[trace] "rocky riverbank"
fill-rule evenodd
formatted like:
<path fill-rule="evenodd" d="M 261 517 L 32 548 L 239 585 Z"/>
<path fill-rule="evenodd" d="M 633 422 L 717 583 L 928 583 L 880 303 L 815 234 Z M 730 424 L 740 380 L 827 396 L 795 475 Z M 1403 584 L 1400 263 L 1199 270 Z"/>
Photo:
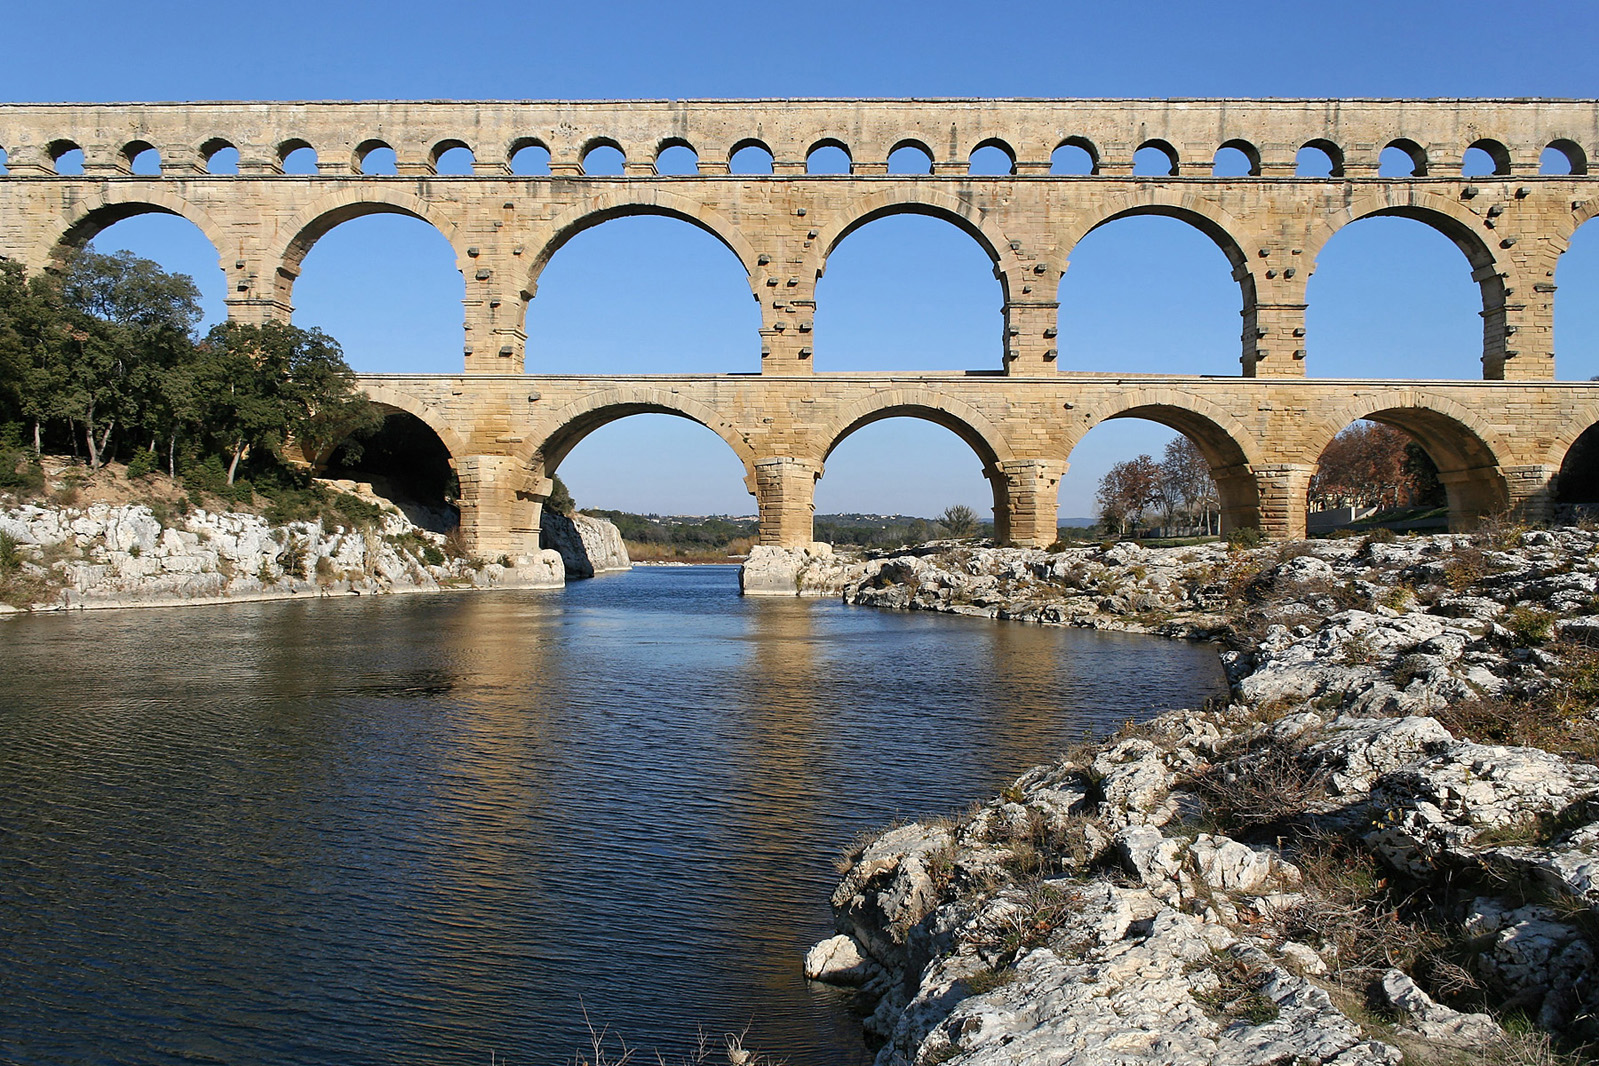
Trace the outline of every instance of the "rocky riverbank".
<path fill-rule="evenodd" d="M 1558 1062 L 1550 1036 L 1574 1050 L 1599 1038 L 1599 768 L 1599 651 L 1599 535 L 1575 529 L 1299 543 L 1238 552 L 1221 546 L 1147 551 L 1130 545 L 1056 552 L 946 546 L 845 563 L 819 551 L 794 561 L 793 591 L 833 591 L 854 603 L 1208 637 L 1221 641 L 1233 695 L 1226 705 L 1175 710 L 1027 772 L 994 799 L 958 817 L 897 827 L 851 850 L 833 902 L 839 933 L 807 956 L 807 976 L 862 986 L 876 1004 L 865 1025 L 882 1044 L 878 1064 L 1317 1063 Z"/>
<path fill-rule="evenodd" d="M 529 557 L 478 559 L 455 552 L 449 538 L 416 526 L 391 506 L 368 528 L 326 527 L 322 520 L 273 525 L 260 515 L 192 509 L 180 514 L 164 506 L 160 515 L 144 504 L 94 504 L 84 508 L 21 506 L 0 510 L 0 530 L 14 546 L 0 567 L 0 612 L 202 604 L 325 595 L 379 594 L 477 588 L 556 588 L 573 578 L 628 566 L 620 536 L 609 522 L 580 515 L 557 524 L 556 544 Z"/>

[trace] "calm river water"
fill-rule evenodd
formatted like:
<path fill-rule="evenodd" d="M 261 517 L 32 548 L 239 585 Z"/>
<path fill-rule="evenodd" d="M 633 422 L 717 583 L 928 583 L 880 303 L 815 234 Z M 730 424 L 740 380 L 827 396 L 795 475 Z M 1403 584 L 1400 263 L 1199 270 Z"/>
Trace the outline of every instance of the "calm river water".
<path fill-rule="evenodd" d="M 1224 689 L 1213 649 L 1164 641 L 801 601 L 739 598 L 733 567 L 645 568 L 548 592 L 361 598 L 29 618 L 0 623 L 0 1061 L 22 1063 L 490 1063 L 568 1063 L 588 1039 L 583 1016 L 637 1047 L 681 1051 L 696 1033 L 749 1030 L 746 1042 L 802 1066 L 849 1066 L 870 1061 L 845 995 L 802 981 L 803 950 L 832 931 L 827 903 L 841 846 L 870 826 L 963 807 L 1082 736 L 1156 709 L 1195 703 Z"/>

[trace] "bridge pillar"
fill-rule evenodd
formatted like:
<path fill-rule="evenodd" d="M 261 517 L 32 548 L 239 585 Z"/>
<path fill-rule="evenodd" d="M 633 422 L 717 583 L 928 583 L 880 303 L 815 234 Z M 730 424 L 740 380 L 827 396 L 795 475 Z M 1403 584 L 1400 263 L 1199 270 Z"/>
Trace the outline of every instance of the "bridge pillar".
<path fill-rule="evenodd" d="M 814 373 L 813 358 L 816 278 L 808 274 L 799 262 L 780 261 L 763 265 L 758 276 L 756 295 L 761 307 L 760 345 L 762 373 L 784 375 Z"/>
<path fill-rule="evenodd" d="M 1499 470 L 1504 476 L 1512 513 L 1529 522 L 1546 522 L 1552 516 L 1556 483 L 1560 467 L 1537 464 L 1515 466 L 1504 466 Z"/>
<path fill-rule="evenodd" d="M 756 492 L 759 518 L 759 544 L 790 548 L 807 547 L 814 539 L 813 521 L 815 484 L 822 474 L 822 465 L 812 460 L 788 457 L 774 457 L 755 461 Z"/>
<path fill-rule="evenodd" d="M 1243 309 L 1243 335 L 1242 375 L 1246 377 L 1305 377 L 1305 302 L 1301 301 L 1270 303 L 1257 301 Z"/>
<path fill-rule="evenodd" d="M 1297 539 L 1306 536 L 1306 516 L 1308 505 L 1308 484 L 1316 468 L 1315 464 L 1281 463 L 1257 466 L 1252 469 L 1258 492 L 1258 527 L 1262 535 L 1274 539 Z M 1223 532 L 1246 525 L 1236 505 L 1228 507 L 1226 487 L 1217 482 L 1223 493 Z"/>
<path fill-rule="evenodd" d="M 1058 302 L 1052 299 L 1035 299 L 1030 295 L 1019 299 L 1007 300 L 1003 308 L 1004 332 L 1004 363 L 1007 376 L 1030 376 L 1055 373 L 1058 359 Z M 1049 275 L 1057 285 L 1061 275 L 1057 272 Z"/>
<path fill-rule="evenodd" d="M 491 277 L 510 275 L 480 267 L 468 274 L 464 302 L 464 337 L 463 348 L 465 372 L 469 374 L 520 374 L 526 372 L 526 332 L 524 326 L 527 302 L 520 294 L 507 294 L 491 287 L 487 278 L 479 279 L 476 274 L 489 273 Z"/>
<path fill-rule="evenodd" d="M 1494 465 L 1439 471 L 1438 478 L 1446 488 L 1449 506 L 1449 524 L 1451 531 L 1460 532 L 1475 528 L 1483 517 L 1508 511 L 1518 517 L 1533 519 L 1546 518 L 1552 507 L 1552 478 L 1559 470 L 1536 464 L 1525 466 L 1504 468 Z"/>
<path fill-rule="evenodd" d="M 538 554 L 542 505 L 551 486 L 547 479 L 530 492 L 525 465 L 515 457 L 502 455 L 468 455 L 452 459 L 460 485 L 461 531 L 468 550 L 489 559 L 501 555 L 532 557 Z"/>
<path fill-rule="evenodd" d="M 1044 547 L 1058 540 L 1058 492 L 1060 480 L 1067 468 L 1066 462 L 1044 459 L 1003 460 L 984 472 L 993 485 L 995 501 L 995 539 L 1028 547 Z"/>

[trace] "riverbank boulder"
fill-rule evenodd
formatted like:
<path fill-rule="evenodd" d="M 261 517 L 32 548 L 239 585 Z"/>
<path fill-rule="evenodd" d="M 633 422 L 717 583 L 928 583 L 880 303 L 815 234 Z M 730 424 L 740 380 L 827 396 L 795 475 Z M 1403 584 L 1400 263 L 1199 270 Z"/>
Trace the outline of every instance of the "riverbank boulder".
<path fill-rule="evenodd" d="M 632 564 L 620 531 L 610 521 L 579 513 L 562 515 L 546 511 L 541 519 L 540 542 L 542 548 L 558 552 L 564 565 L 566 579 L 586 579 L 601 573 L 629 570 Z"/>

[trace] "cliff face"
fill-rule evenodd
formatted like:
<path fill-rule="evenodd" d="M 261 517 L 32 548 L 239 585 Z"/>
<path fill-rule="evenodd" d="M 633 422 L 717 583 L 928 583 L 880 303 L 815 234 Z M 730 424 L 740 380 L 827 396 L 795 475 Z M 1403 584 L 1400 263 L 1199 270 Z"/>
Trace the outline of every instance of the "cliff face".
<path fill-rule="evenodd" d="M 386 514 L 378 525 L 368 529 L 325 528 L 320 521 L 274 526 L 259 515 L 196 510 L 160 521 L 147 506 L 96 504 L 83 509 L 24 506 L 0 511 L 0 532 L 15 542 L 14 557 L 0 561 L 0 610 L 177 605 L 328 594 L 362 594 L 478 587 L 556 588 L 564 584 L 561 557 L 552 551 L 491 562 L 450 556 L 443 536 L 419 529 L 397 513 Z"/>
<path fill-rule="evenodd" d="M 599 573 L 631 569 L 631 562 L 619 530 L 611 522 L 579 513 L 568 516 L 545 512 L 541 524 L 541 548 L 558 552 L 564 562 L 565 576 L 569 579 L 589 578 Z"/>

